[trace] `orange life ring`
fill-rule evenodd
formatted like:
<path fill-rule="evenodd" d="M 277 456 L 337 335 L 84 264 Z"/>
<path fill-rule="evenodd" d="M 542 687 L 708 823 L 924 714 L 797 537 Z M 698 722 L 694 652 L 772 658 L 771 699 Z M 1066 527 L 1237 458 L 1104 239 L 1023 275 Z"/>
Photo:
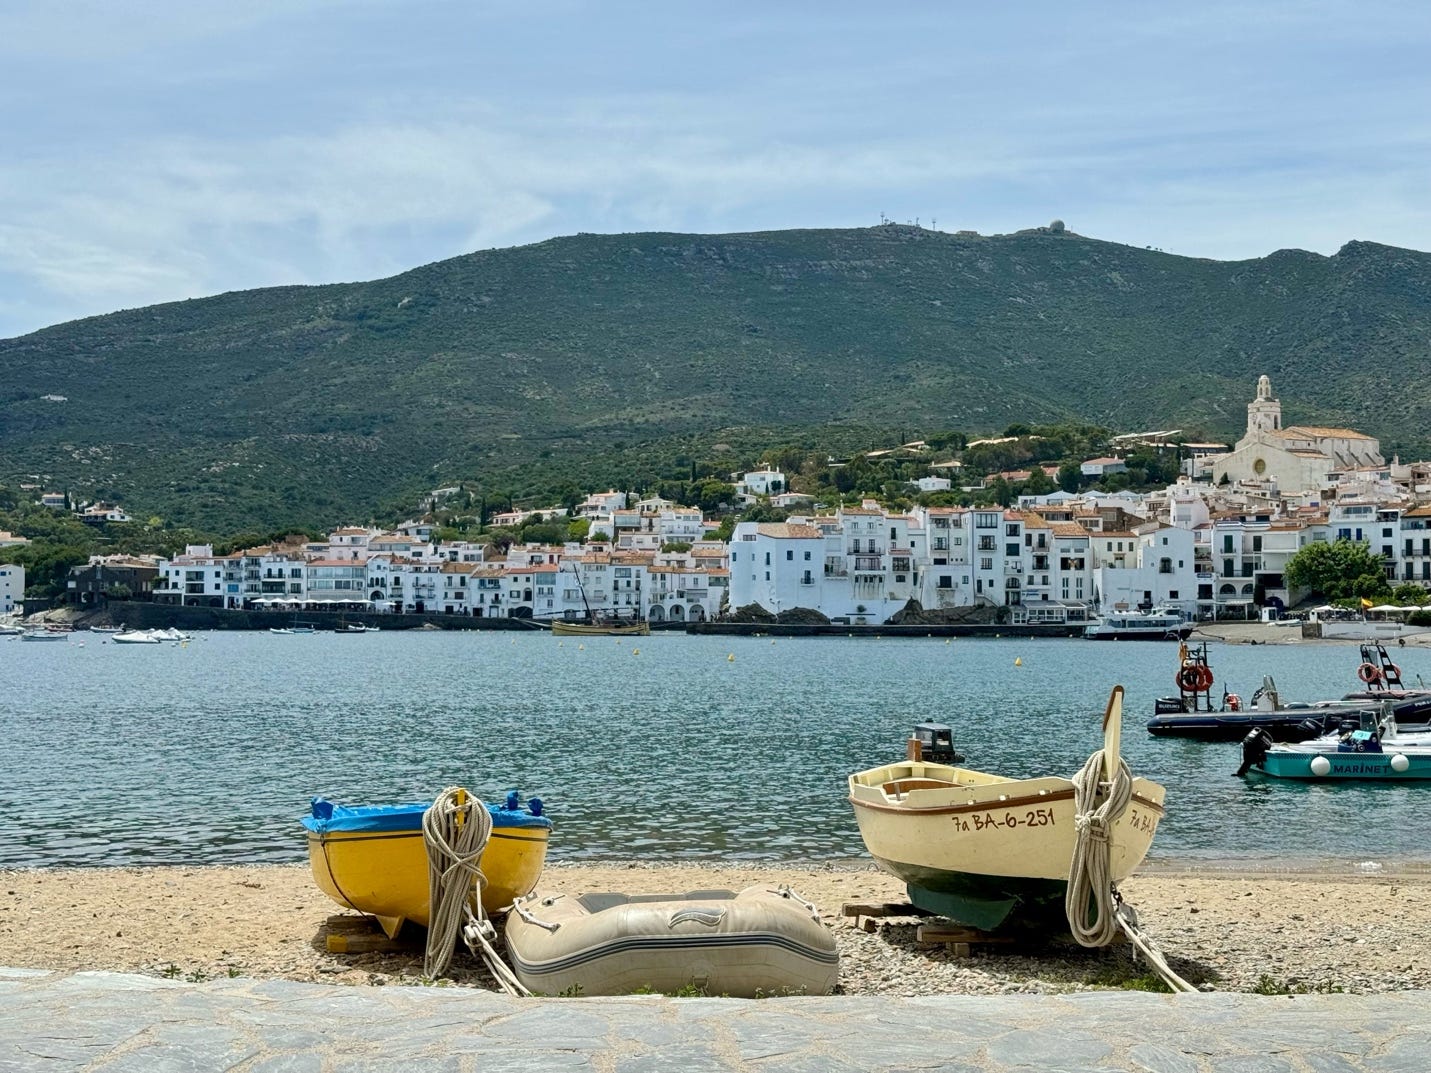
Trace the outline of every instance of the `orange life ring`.
<path fill-rule="evenodd" d="M 1181 668 L 1175 676 L 1176 683 L 1183 692 L 1195 692 L 1199 690 L 1200 677 L 1197 666 L 1189 665 Z"/>
<path fill-rule="evenodd" d="M 1401 670 L 1398 665 L 1390 664 L 1387 667 L 1388 676 L 1396 678 L 1398 681 L 1401 677 Z"/>
<path fill-rule="evenodd" d="M 1365 662 L 1359 666 L 1357 674 L 1360 680 L 1367 684 L 1370 684 L 1379 680 L 1382 676 L 1380 669 L 1371 663 Z"/>
<path fill-rule="evenodd" d="M 1197 667 L 1198 687 L 1199 691 L 1206 691 L 1210 689 L 1214 681 L 1214 675 L 1210 668 L 1205 665 L 1200 665 Z"/>
<path fill-rule="evenodd" d="M 1226 701 L 1228 709 L 1233 712 L 1237 712 L 1241 710 L 1241 699 L 1239 695 L 1235 694 L 1227 694 Z"/>

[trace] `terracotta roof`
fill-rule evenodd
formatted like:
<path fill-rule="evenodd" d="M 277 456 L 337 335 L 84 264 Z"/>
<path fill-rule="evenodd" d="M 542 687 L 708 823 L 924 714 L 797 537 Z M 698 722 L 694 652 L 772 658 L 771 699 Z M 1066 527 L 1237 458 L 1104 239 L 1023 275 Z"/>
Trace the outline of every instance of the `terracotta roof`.
<path fill-rule="evenodd" d="M 774 538 L 789 539 L 823 539 L 824 535 L 821 531 L 811 526 L 795 525 L 784 523 L 759 523 L 756 530 L 760 535 Z"/>
<path fill-rule="evenodd" d="M 1084 537 L 1090 537 L 1094 535 L 1076 522 L 1054 522 L 1049 524 L 1054 536 L 1063 538 Z"/>
<path fill-rule="evenodd" d="M 1371 440 L 1375 438 L 1365 434 L 1351 429 L 1314 426 L 1290 426 L 1281 431 L 1284 435 L 1321 437 L 1344 438 L 1364 440 Z"/>

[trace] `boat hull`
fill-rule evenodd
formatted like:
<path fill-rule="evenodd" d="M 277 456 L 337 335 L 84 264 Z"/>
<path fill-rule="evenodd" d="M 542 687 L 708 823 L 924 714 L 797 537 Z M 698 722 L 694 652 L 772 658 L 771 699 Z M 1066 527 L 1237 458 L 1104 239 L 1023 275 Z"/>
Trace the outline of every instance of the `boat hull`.
<path fill-rule="evenodd" d="M 366 829 L 314 829 L 326 826 L 311 817 L 304 817 L 311 870 L 318 887 L 339 905 L 377 917 L 388 934 L 394 936 L 406 920 L 426 928 L 430 919 L 429 864 L 420 821 L 426 805 L 377 807 L 390 809 Z M 487 914 L 498 914 L 534 888 L 543 870 L 551 826 L 544 818 L 489 806 L 494 828 L 478 864 L 487 880 L 480 900 Z"/>
<path fill-rule="evenodd" d="M 1394 781 L 1431 779 L 1431 751 L 1399 751 L 1390 742 L 1385 752 L 1379 753 L 1302 749 L 1269 750 L 1261 762 L 1250 769 L 1269 777 L 1313 781 L 1330 781 L 1347 780 Z M 1312 769 L 1312 761 L 1319 756 L 1327 760 L 1327 770 L 1319 774 Z M 1398 755 L 1406 759 L 1406 767 L 1400 771 L 1393 762 Z"/>
<path fill-rule="evenodd" d="M 651 633 L 649 625 L 645 621 L 625 624 L 590 624 L 554 620 L 551 625 L 552 632 L 557 635 L 580 636 L 614 635 L 619 636 L 646 636 Z"/>
<path fill-rule="evenodd" d="M 1073 783 L 1061 777 L 1016 780 L 946 765 L 906 761 L 860 772 L 850 777 L 850 798 L 864 843 L 881 867 L 907 883 L 914 903 L 978 928 L 994 929 L 1011 917 L 1040 917 L 1039 905 L 1063 896 L 1076 843 Z M 1164 787 L 1145 779 L 1133 779 L 1131 804 L 1112 826 L 1110 837 L 1110 878 L 1114 883 L 1126 878 L 1144 859 L 1163 814 Z"/>
<path fill-rule="evenodd" d="M 744 997 L 790 994 L 826 995 L 838 979 L 838 956 L 833 935 L 806 904 L 761 886 L 739 891 L 703 891 L 664 895 L 589 894 L 580 896 L 544 893 L 524 901 L 506 919 L 507 950 L 517 978 L 532 991 L 544 994 L 618 995 L 641 991 L 676 993 L 695 988 L 709 995 Z"/>
<path fill-rule="evenodd" d="M 1182 626 L 1156 629 L 1122 629 L 1110 628 L 1102 631 L 1090 626 L 1084 633 L 1086 639 L 1112 641 L 1147 640 L 1154 641 L 1177 640 L 1186 640 L 1195 629 L 1191 623 Z"/>

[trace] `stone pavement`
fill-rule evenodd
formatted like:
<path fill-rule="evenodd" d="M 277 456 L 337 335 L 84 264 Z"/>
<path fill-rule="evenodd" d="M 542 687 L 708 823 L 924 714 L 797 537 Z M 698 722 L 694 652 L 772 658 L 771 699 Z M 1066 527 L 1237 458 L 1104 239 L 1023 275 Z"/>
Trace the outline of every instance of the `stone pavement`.
<path fill-rule="evenodd" d="M 843 997 L 743 1000 L 648 997 L 525 1000 L 465 989 L 436 987 L 355 987 L 239 979 L 194 984 L 133 975 L 0 969 L 0 1072 L 209 1073 L 353 1073 L 407 1069 L 438 1073 L 721 1073 L 738 1070 L 784 1073 L 867 1073 L 881 1071 L 1092 1073 L 1338 1073 L 1431 1070 L 1431 992 L 1283 997 L 1212 993 L 1173 996 L 1115 992 L 1046 996 Z"/>

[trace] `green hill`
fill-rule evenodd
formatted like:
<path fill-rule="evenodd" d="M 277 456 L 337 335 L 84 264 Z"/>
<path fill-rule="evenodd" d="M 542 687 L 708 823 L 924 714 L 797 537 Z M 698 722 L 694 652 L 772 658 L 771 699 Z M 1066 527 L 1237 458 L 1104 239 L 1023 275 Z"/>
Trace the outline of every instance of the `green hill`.
<path fill-rule="evenodd" d="M 519 248 L 474 253 L 374 282 L 247 291 L 87 318 L 0 342 L 0 482 L 36 475 L 78 497 L 108 497 L 177 522 L 218 527 L 365 518 L 377 503 L 464 477 L 494 482 L 586 474 L 597 455 L 637 477 L 663 459 L 709 456 L 716 440 L 745 447 L 805 435 L 818 426 L 993 431 L 1012 423 L 1080 419 L 1124 429 L 1186 426 L 1239 434 L 1258 373 L 1270 374 L 1291 423 L 1349 424 L 1381 437 L 1387 450 L 1425 452 L 1431 423 L 1431 255 L 1355 241 L 1330 257 L 1289 250 L 1243 263 L 1190 259 L 1043 229 L 987 238 L 888 225 L 873 228 L 702 236 L 667 234 L 579 235 Z"/>

